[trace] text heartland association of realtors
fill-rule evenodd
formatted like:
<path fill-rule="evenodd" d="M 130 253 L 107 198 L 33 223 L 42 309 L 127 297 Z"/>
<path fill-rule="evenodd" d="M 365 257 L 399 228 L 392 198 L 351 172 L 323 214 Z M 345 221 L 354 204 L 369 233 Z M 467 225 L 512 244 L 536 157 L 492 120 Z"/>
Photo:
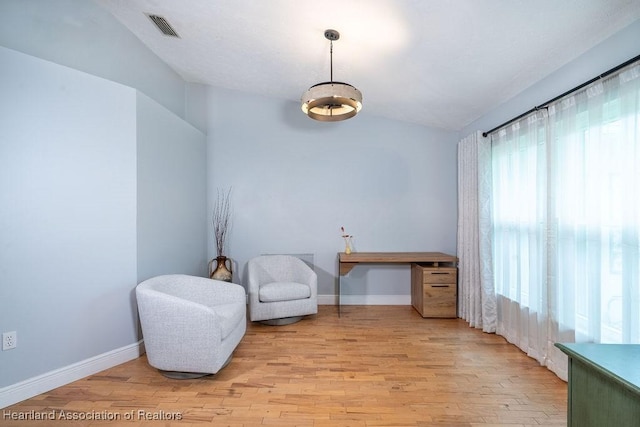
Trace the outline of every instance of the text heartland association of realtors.
<path fill-rule="evenodd" d="M 51 420 L 80 421 L 78 420 L 99 421 L 116 421 L 120 420 L 131 421 L 135 420 L 148 421 L 158 420 L 167 421 L 178 421 L 183 419 L 182 413 L 178 412 L 169 412 L 161 410 L 152 412 L 144 410 L 133 410 L 124 412 L 102 411 L 87 411 L 89 412 L 56 410 L 48 411 L 10 411 L 4 410 L 2 416 L 2 420 L 30 420 Z"/>

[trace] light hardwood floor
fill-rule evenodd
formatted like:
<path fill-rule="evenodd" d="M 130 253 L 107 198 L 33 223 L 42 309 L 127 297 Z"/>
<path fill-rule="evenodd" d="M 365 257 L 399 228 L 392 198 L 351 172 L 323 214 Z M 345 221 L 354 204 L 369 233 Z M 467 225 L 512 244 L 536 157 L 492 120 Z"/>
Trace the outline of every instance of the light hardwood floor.
<path fill-rule="evenodd" d="M 31 417 L 30 421 L 0 419 L 1 426 L 154 426 L 181 427 L 200 426 L 206 423 L 217 426 L 527 426 L 566 426 L 567 385 L 552 373 L 499 336 L 483 333 L 459 319 L 424 319 L 410 306 L 346 306 L 340 319 L 335 306 L 320 306 L 318 314 L 288 326 L 250 325 L 230 364 L 217 375 L 194 380 L 169 380 L 147 365 L 145 356 L 1 410 L 0 415 L 8 413 Z M 68 421 L 74 417 L 101 417 L 113 420 Z M 33 421 L 43 414 L 56 420 Z M 165 418 L 161 421 L 144 418 Z"/>

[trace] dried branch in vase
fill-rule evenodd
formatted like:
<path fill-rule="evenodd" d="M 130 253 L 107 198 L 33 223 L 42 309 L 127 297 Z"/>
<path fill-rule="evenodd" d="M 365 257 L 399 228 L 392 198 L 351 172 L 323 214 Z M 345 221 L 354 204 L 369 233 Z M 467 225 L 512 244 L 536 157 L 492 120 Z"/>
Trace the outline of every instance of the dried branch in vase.
<path fill-rule="evenodd" d="M 212 219 L 217 253 L 218 256 L 223 256 L 225 252 L 225 247 L 227 235 L 231 225 L 231 205 L 230 201 L 231 187 L 229 190 L 225 192 L 218 189 L 217 198 L 213 213 Z"/>

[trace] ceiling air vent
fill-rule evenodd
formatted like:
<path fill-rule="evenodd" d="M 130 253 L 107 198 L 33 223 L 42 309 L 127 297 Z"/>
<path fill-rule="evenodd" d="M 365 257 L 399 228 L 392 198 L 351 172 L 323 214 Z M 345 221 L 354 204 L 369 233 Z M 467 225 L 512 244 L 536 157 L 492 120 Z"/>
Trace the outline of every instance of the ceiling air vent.
<path fill-rule="evenodd" d="M 168 22 L 164 17 L 156 15 L 151 14 L 147 14 L 147 15 L 162 33 L 167 36 L 176 37 L 180 37 L 177 33 Z"/>

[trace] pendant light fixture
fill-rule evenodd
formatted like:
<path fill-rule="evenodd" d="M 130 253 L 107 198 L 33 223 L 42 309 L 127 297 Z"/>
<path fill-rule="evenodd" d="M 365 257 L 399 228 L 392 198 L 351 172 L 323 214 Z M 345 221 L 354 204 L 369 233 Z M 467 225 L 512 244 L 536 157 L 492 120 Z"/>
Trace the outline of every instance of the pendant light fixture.
<path fill-rule="evenodd" d="M 329 82 L 322 82 L 310 87 L 302 96 L 302 111 L 313 119 L 321 121 L 341 121 L 355 116 L 362 109 L 362 95 L 360 91 L 353 86 L 346 83 L 338 82 L 333 82 L 333 41 L 338 40 L 340 36 L 337 30 L 328 29 L 324 31 L 324 35 L 330 42 L 330 65 L 331 73 Z"/>

